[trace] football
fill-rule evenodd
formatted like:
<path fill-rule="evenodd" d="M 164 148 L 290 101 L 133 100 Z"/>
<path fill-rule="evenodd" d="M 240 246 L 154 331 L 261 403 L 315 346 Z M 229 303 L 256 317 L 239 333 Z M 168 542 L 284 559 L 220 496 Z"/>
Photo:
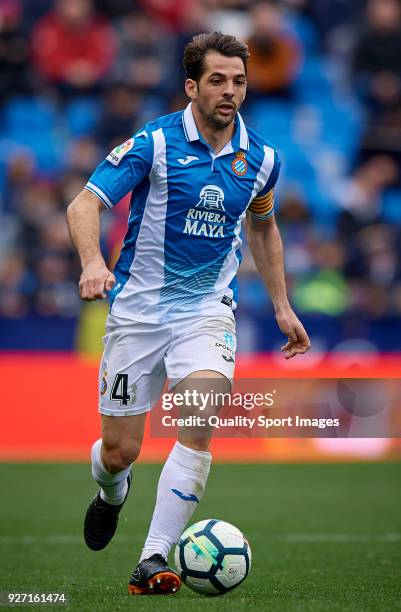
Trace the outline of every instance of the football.
<path fill-rule="evenodd" d="M 196 523 L 185 530 L 178 541 L 175 551 L 175 562 L 177 570 L 182 580 L 189 588 L 198 593 L 208 595 L 221 595 L 238 586 L 248 575 L 251 565 L 251 550 L 247 540 L 238 528 L 226 522 L 216 519 L 207 519 Z"/>

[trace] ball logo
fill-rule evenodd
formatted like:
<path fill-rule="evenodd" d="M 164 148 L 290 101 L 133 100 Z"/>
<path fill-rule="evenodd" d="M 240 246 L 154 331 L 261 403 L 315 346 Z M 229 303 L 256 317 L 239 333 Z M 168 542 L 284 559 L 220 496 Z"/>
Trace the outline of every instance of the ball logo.
<path fill-rule="evenodd" d="M 235 157 L 232 163 L 232 169 L 237 176 L 244 176 L 247 172 L 248 168 L 248 164 L 245 158 L 245 154 L 242 152 L 237 152 Z"/>
<path fill-rule="evenodd" d="M 223 204 L 224 200 L 224 194 L 223 190 L 219 187 L 215 185 L 208 185 L 203 187 L 200 193 L 200 199 L 196 207 L 200 207 L 209 210 L 216 210 L 225 211 Z"/>

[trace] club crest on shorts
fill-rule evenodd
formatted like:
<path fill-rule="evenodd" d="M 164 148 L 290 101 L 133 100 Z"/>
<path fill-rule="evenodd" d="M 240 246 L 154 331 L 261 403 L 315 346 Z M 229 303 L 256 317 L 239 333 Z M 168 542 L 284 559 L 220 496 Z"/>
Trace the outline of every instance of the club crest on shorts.
<path fill-rule="evenodd" d="M 235 359 L 235 339 L 234 335 L 229 332 L 225 332 L 223 336 L 223 341 L 216 340 L 212 343 L 212 347 L 217 350 L 218 350 L 221 356 L 225 361 L 229 362 L 234 363 Z"/>
<path fill-rule="evenodd" d="M 247 172 L 248 168 L 248 164 L 245 157 L 245 153 L 241 152 L 237 152 L 235 157 L 232 163 L 232 169 L 237 176 L 244 176 Z"/>
<path fill-rule="evenodd" d="M 131 391 L 131 399 L 130 403 L 131 405 L 135 403 L 137 399 L 137 385 L 136 383 L 132 383 L 130 391 Z"/>
<path fill-rule="evenodd" d="M 107 378 L 106 380 L 107 375 L 107 371 L 105 371 L 102 376 L 100 384 L 100 393 L 102 396 L 105 395 L 105 394 L 107 390 Z"/>
<path fill-rule="evenodd" d="M 228 332 L 225 332 L 224 335 L 224 341 L 233 351 L 235 348 L 235 340 L 232 334 Z"/>

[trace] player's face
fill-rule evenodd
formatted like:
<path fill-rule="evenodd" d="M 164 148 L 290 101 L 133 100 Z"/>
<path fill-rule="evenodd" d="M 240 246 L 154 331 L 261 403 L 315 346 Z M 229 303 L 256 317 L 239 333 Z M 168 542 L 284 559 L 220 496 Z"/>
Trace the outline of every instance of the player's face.
<path fill-rule="evenodd" d="M 238 57 L 226 57 L 216 52 L 209 52 L 204 59 L 204 71 L 198 83 L 189 79 L 186 84 L 187 93 L 207 122 L 217 129 L 224 129 L 232 122 L 245 97 L 246 91 L 246 76 L 243 61 Z"/>

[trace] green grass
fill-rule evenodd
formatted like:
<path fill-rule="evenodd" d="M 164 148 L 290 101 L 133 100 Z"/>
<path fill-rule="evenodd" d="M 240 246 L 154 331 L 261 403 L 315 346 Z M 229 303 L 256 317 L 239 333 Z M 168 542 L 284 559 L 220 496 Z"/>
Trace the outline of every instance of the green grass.
<path fill-rule="evenodd" d="M 81 536 L 83 513 L 96 488 L 87 465 L 0 464 L 0 591 L 65 592 L 69 598 L 69 609 L 87 611 L 149 610 L 256 611 L 365 611 L 401 610 L 401 464 L 309 465 L 217 465 L 213 467 L 205 495 L 192 522 L 205 518 L 220 518 L 236 524 L 246 535 L 252 547 L 253 563 L 249 577 L 238 589 L 222 597 L 206 598 L 196 595 L 184 586 L 175 597 L 129 597 L 126 593 L 127 578 L 136 563 L 149 524 L 160 466 L 138 465 L 135 470 L 132 494 L 123 511 L 117 536 L 105 551 L 94 553 L 86 549 Z M 46 606 L 45 608 L 62 610 L 64 606 Z"/>

